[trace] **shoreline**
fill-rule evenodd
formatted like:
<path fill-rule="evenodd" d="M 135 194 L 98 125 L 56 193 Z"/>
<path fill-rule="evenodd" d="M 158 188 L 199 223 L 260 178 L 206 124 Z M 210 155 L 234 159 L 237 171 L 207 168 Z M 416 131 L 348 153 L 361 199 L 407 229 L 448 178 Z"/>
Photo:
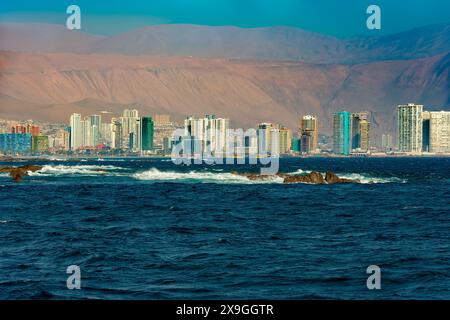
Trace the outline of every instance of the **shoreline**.
<path fill-rule="evenodd" d="M 35 161 L 79 161 L 83 160 L 94 161 L 101 161 L 105 159 L 116 159 L 120 160 L 133 159 L 171 159 L 171 155 L 158 155 L 136 156 L 132 155 L 128 156 L 114 156 L 110 155 L 98 156 L 56 156 L 48 155 L 50 156 L 0 156 L 0 162 L 12 162 Z M 322 159 L 324 158 L 353 159 L 357 158 L 359 159 L 382 158 L 450 158 L 450 154 L 374 154 L 370 155 L 351 155 L 347 156 L 341 155 L 310 155 L 306 156 L 290 155 L 283 155 L 279 157 L 280 159 L 287 158 L 309 159 L 314 158 Z"/>

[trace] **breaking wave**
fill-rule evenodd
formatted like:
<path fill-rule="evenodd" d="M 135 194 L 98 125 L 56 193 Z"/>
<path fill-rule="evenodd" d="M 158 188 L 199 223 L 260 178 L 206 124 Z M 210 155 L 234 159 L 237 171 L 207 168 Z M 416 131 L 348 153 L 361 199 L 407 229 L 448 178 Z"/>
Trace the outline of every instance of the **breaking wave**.
<path fill-rule="evenodd" d="M 119 167 L 114 166 L 102 165 L 80 165 L 74 166 L 56 165 L 44 165 L 42 169 L 35 172 L 29 172 L 29 176 L 40 176 L 63 175 L 84 175 L 95 176 L 100 175 L 111 174 L 111 171 L 120 170 L 124 169 Z"/>
<path fill-rule="evenodd" d="M 337 174 L 339 177 L 347 179 L 355 180 L 359 180 L 360 183 L 365 184 L 374 184 L 395 183 L 406 183 L 406 181 L 396 177 L 374 177 L 367 175 L 355 173 L 345 173 L 341 174 Z"/>
<path fill-rule="evenodd" d="M 206 172 L 191 171 L 189 172 L 160 171 L 155 168 L 150 169 L 150 170 L 134 174 L 133 178 L 140 180 L 153 181 L 168 181 L 187 182 L 185 183 L 193 182 L 212 183 L 235 184 L 278 183 L 282 183 L 283 179 L 279 177 L 263 181 L 252 181 L 245 177 L 230 173 Z"/>

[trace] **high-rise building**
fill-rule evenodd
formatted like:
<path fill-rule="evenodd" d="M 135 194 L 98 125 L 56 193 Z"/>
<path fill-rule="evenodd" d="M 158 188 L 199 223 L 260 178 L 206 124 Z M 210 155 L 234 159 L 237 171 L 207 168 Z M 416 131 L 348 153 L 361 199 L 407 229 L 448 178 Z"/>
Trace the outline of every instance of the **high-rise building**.
<path fill-rule="evenodd" d="M 430 150 L 430 112 L 428 112 L 424 111 L 422 115 L 422 151 L 425 152 L 429 152 Z"/>
<path fill-rule="evenodd" d="M 398 144 L 400 152 L 408 152 L 417 153 L 422 152 L 423 142 L 423 105 L 418 105 L 411 103 L 405 105 L 398 105 Z"/>
<path fill-rule="evenodd" d="M 49 137 L 44 135 L 41 135 L 37 136 L 32 136 L 32 152 L 39 153 L 48 151 L 49 147 Z"/>
<path fill-rule="evenodd" d="M 359 149 L 362 151 L 366 152 L 370 150 L 370 122 L 369 122 L 366 120 L 362 120 L 360 123 L 360 142 Z"/>
<path fill-rule="evenodd" d="M 301 120 L 300 127 L 299 135 L 302 136 L 304 135 L 309 137 L 308 140 L 308 145 L 303 148 L 307 151 L 301 151 L 307 153 L 314 152 L 317 150 L 318 142 L 318 121 L 316 117 L 311 115 L 305 115 L 307 116 L 303 116 Z"/>
<path fill-rule="evenodd" d="M 369 116 L 367 112 L 362 112 L 358 113 L 352 113 L 352 150 L 365 152 L 369 151 L 370 137 L 369 139 L 370 131 L 370 124 L 368 120 Z"/>
<path fill-rule="evenodd" d="M 450 111 L 440 111 L 438 112 L 424 112 L 424 118 L 429 118 L 429 152 L 438 153 L 450 153 Z M 425 127 L 424 125 L 424 130 L 426 130 Z"/>
<path fill-rule="evenodd" d="M 30 133 L 6 133 L 4 134 L 0 134 L 0 151 L 4 153 L 13 153 L 11 154 L 20 153 L 25 153 L 30 152 L 32 148 L 31 141 L 32 137 Z"/>
<path fill-rule="evenodd" d="M 271 153 L 272 151 L 272 140 L 273 124 L 271 123 L 262 123 L 258 125 L 258 152 L 261 156 L 261 154 Z"/>
<path fill-rule="evenodd" d="M 142 143 L 142 151 L 147 151 L 152 150 L 154 146 L 153 145 L 154 125 L 153 121 L 151 117 L 142 117 L 141 121 Z"/>
<path fill-rule="evenodd" d="M 291 130 L 283 126 L 280 126 L 278 130 L 279 134 L 279 145 L 278 154 L 284 154 L 288 153 L 291 149 Z"/>
<path fill-rule="evenodd" d="M 81 147 L 91 147 L 92 145 L 91 140 L 91 125 L 90 118 L 85 118 L 80 121 L 81 129 Z"/>
<path fill-rule="evenodd" d="M 342 111 L 333 114 L 333 150 L 335 154 L 349 155 L 351 151 L 352 141 L 352 114 L 346 111 Z"/>
<path fill-rule="evenodd" d="M 392 141 L 392 136 L 389 134 L 383 134 L 381 139 L 381 143 L 382 149 L 386 151 L 390 151 L 391 150 L 393 146 Z"/>
<path fill-rule="evenodd" d="M 91 115 L 90 117 L 89 115 L 90 129 L 90 140 L 88 145 L 94 147 L 98 147 L 101 143 L 101 126 L 102 124 L 100 115 Z"/>
<path fill-rule="evenodd" d="M 136 151 L 140 150 L 140 123 L 139 112 L 135 109 L 129 110 L 131 109 L 125 109 L 121 118 L 120 116 L 122 135 L 122 147 L 132 150 Z"/>
<path fill-rule="evenodd" d="M 123 143 L 123 134 L 122 123 L 121 119 L 113 118 L 111 120 L 112 133 L 111 131 L 111 148 L 114 149 L 122 149 L 124 148 Z"/>
<path fill-rule="evenodd" d="M 193 141 L 198 141 L 198 144 L 194 143 L 191 145 L 198 145 L 200 150 L 196 150 L 198 153 L 209 152 L 216 155 L 221 155 L 226 153 L 226 135 L 229 128 L 229 119 L 222 118 L 218 118 L 214 115 L 206 115 L 204 118 L 198 119 L 191 117 L 185 119 L 185 135 L 189 135 Z"/>
<path fill-rule="evenodd" d="M 83 139 L 81 123 L 81 115 L 76 113 L 71 115 L 70 120 L 70 149 L 73 150 L 77 150 L 81 147 L 83 146 Z"/>

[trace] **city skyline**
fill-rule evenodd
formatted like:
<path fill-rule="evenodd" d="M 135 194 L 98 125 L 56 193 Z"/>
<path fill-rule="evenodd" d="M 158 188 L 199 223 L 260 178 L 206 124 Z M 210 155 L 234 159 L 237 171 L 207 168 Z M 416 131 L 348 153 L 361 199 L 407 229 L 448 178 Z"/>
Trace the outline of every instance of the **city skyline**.
<path fill-rule="evenodd" d="M 132 152 L 168 154 L 173 144 L 172 137 L 174 130 L 183 127 L 171 121 L 169 115 L 157 114 L 151 116 L 140 116 L 138 109 L 123 109 L 121 116 L 105 112 L 85 116 L 75 113 L 71 115 L 67 129 L 61 128 L 52 135 L 42 135 L 38 126 L 28 122 L 24 125 L 17 121 L 11 128 L 10 133 L 0 131 L 2 135 L 19 134 L 29 134 L 30 144 L 24 142 L 23 138 L 17 140 L 3 136 L 2 145 L 25 144 L 25 149 L 34 152 L 46 152 L 53 149 L 66 151 L 114 149 Z M 383 134 L 381 142 L 374 143 L 371 133 L 370 116 L 368 112 L 355 112 L 340 111 L 333 115 L 333 132 L 330 143 L 322 143 L 319 149 L 318 135 L 328 137 L 318 131 L 318 118 L 313 115 L 300 116 L 298 128 L 292 131 L 277 122 L 263 122 L 253 127 L 261 131 L 263 135 L 258 140 L 246 142 L 246 147 L 263 152 L 278 154 L 315 154 L 327 152 L 331 148 L 335 155 L 368 154 L 382 151 L 393 152 L 394 143 L 390 134 Z M 426 111 L 422 105 L 409 103 L 397 106 L 398 118 L 397 146 L 398 152 L 411 153 L 450 153 L 450 111 Z M 226 142 L 226 130 L 231 129 L 230 119 L 219 118 L 214 115 L 207 115 L 203 118 L 186 117 L 184 123 L 185 134 L 195 137 L 201 146 L 199 150 L 205 150 L 207 145 L 214 153 L 224 153 Z M 111 120 L 102 121 L 102 114 L 106 114 Z M 216 135 L 209 135 L 214 131 Z"/>

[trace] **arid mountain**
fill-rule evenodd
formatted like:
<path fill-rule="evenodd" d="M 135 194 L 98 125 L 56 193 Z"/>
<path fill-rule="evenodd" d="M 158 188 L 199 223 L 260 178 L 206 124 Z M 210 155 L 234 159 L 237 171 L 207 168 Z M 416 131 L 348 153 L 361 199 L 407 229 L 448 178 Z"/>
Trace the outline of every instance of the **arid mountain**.
<path fill-rule="evenodd" d="M 161 25 L 151 26 L 108 37 L 98 37 L 75 31 L 70 31 L 59 25 L 31 24 L 0 24 L 0 50 L 8 51 L 41 52 L 111 53 L 133 55 L 181 56 L 207 58 L 259 59 L 268 60 L 291 60 L 312 63 L 343 63 L 350 64 L 389 60 L 417 59 L 450 52 L 450 24 L 442 24 L 423 27 L 401 33 L 386 36 L 360 37 L 341 39 L 305 31 L 297 28 L 285 27 L 251 28 L 198 26 L 194 25 Z"/>
<path fill-rule="evenodd" d="M 36 52 L 88 52 L 90 46 L 103 37 L 88 34 L 76 31 L 70 31 L 63 25 L 58 25 L 35 23 L 24 24 L 16 23 L 10 23 L 8 24 L 0 24 L 0 50 L 7 51 Z"/>
<path fill-rule="evenodd" d="M 337 110 L 361 111 L 366 110 L 371 112 L 373 126 L 376 136 L 381 132 L 394 132 L 396 104 L 414 101 L 425 104 L 430 108 L 448 109 L 450 105 L 450 53 L 422 59 L 378 62 L 354 65 L 340 64 L 312 64 L 290 61 L 277 61 L 140 56 L 101 54 L 44 53 L 40 54 L 4 52 L 0 54 L 0 116 L 21 119 L 32 118 L 67 122 L 70 114 L 76 112 L 88 114 L 105 110 L 119 112 L 124 106 L 137 105 L 143 114 L 168 113 L 181 120 L 186 115 L 200 115 L 211 113 L 230 118 L 235 125 L 249 127 L 260 121 L 274 121 L 283 123 L 295 129 L 300 115 L 311 113 L 319 116 L 322 133 L 329 133 L 331 128 L 331 113 Z"/>

